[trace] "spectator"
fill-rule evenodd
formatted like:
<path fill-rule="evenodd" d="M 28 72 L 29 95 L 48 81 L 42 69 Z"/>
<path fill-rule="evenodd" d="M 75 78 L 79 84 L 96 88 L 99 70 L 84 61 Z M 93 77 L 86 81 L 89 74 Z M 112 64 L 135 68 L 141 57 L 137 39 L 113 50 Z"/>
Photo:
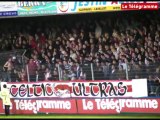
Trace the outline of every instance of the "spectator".
<path fill-rule="evenodd" d="M 46 68 L 44 64 L 42 64 L 40 69 L 38 71 L 38 81 L 44 81 L 45 79 L 45 72 Z"/>
<path fill-rule="evenodd" d="M 117 71 L 115 65 L 112 65 L 111 67 L 110 80 L 117 80 L 118 79 L 117 76 Z"/>
<path fill-rule="evenodd" d="M 45 73 L 45 79 L 46 81 L 51 80 L 52 75 L 50 70 L 48 69 L 50 68 L 46 68 Z"/>
<path fill-rule="evenodd" d="M 30 82 L 36 82 L 36 77 L 38 73 L 37 74 L 38 68 L 37 70 L 37 65 L 32 58 L 31 60 L 30 58 L 29 62 L 26 67 L 28 68 L 28 71 Z"/>
<path fill-rule="evenodd" d="M 120 67 L 119 65 L 119 70 L 117 72 L 117 78 L 120 80 L 125 80 L 126 78 L 126 74 L 124 70 L 122 64 Z"/>
<path fill-rule="evenodd" d="M 104 75 L 104 79 L 107 80 L 109 79 L 109 77 L 111 69 L 111 64 L 107 61 L 103 63 L 102 61 L 102 66 Z"/>
<path fill-rule="evenodd" d="M 14 68 L 12 60 L 12 58 L 9 58 L 7 62 L 4 64 L 3 69 L 6 73 L 6 77 L 4 81 L 9 82 L 11 82 L 11 73 L 12 73 Z"/>
<path fill-rule="evenodd" d="M 154 75 L 155 69 L 156 69 L 155 64 L 159 65 L 160 58 L 160 54 L 159 29 L 160 29 L 159 24 L 155 21 L 159 21 L 158 14 L 151 11 L 151 17 L 148 18 L 146 14 L 141 15 L 135 11 L 131 11 L 137 16 L 135 16 L 136 19 L 132 18 L 128 12 L 122 14 L 117 12 L 119 16 L 116 20 L 112 15 L 109 17 L 104 14 L 97 15 L 93 14 L 88 20 L 88 17 L 83 17 L 83 19 L 78 20 L 76 16 L 75 20 L 69 17 L 69 22 L 64 23 L 60 19 L 55 17 L 54 20 L 57 22 L 52 22 L 52 17 L 49 19 L 42 20 L 31 18 L 32 22 L 30 25 L 28 20 L 23 22 L 19 21 L 17 23 L 14 19 L 12 22 L 14 24 L 7 24 L 12 21 L 8 20 L 4 21 L 2 19 L 1 23 L 6 26 L 5 28 L 1 26 L 0 28 L 2 32 L 0 35 L 0 50 L 3 51 L 4 50 L 19 49 L 23 48 L 28 49 L 26 55 L 29 61 L 33 59 L 33 62 L 28 62 L 28 69 L 30 76 L 31 81 L 36 81 L 36 75 L 38 74 L 40 78 L 40 73 L 44 72 L 41 67 L 42 64 L 50 70 L 54 80 L 59 80 L 59 75 L 63 75 L 62 72 L 58 73 L 58 65 L 62 71 L 67 70 L 68 72 L 72 71 L 75 75 L 76 79 L 79 79 L 81 77 L 81 73 L 85 75 L 86 79 L 91 80 L 91 63 L 98 64 L 93 67 L 94 71 L 102 69 L 104 75 L 104 79 L 118 79 L 118 75 L 121 70 L 119 71 L 115 69 L 122 65 L 125 71 L 128 67 L 129 75 L 129 79 L 136 78 L 146 78 L 150 75 Z M 10 74 L 4 74 L 7 76 L 5 81 L 10 81 Z M 13 65 L 12 72 L 16 67 L 16 63 L 12 61 Z M 130 19 L 126 19 L 123 17 L 127 14 Z M 111 69 L 112 64 L 115 66 Z M 38 20 L 40 24 L 36 24 Z M 25 26 L 25 22 L 29 25 Z M 147 21 L 143 21 L 144 18 Z M 110 73 L 112 75 L 109 77 Z M 75 25 L 73 28 L 73 24 Z M 42 24 L 43 26 L 39 25 Z M 16 29 L 9 29 L 14 28 Z"/>
<path fill-rule="evenodd" d="M 77 78 L 76 79 L 76 74 L 71 70 L 68 75 L 69 79 L 72 80 L 76 80 Z"/>
<path fill-rule="evenodd" d="M 21 82 L 27 82 L 28 81 L 27 74 L 25 70 L 25 69 L 22 68 L 20 72 L 17 74 L 19 74 L 19 78 Z"/>

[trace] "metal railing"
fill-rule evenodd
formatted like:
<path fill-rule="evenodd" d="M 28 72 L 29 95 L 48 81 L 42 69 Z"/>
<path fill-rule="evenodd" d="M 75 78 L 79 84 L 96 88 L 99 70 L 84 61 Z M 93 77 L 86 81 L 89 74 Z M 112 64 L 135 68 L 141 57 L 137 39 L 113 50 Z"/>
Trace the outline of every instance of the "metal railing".
<path fill-rule="evenodd" d="M 53 63 L 43 64 L 37 60 L 37 61 L 31 59 L 27 62 L 25 61 L 27 61 L 24 56 L 24 55 L 26 51 L 23 50 L 23 52 L 18 52 L 22 54 L 16 54 L 16 61 L 12 70 L 8 71 L 4 71 L 4 69 L 2 64 L 0 64 L 0 79 L 1 81 L 10 82 L 19 82 L 23 81 L 28 82 L 47 81 L 45 80 L 54 81 L 61 81 L 84 80 L 88 81 L 101 80 L 124 80 L 139 79 L 146 78 L 148 81 L 148 90 L 150 94 L 153 94 L 159 96 L 160 94 L 160 66 L 160 62 L 141 64 L 143 63 L 128 63 L 110 64 L 109 62 L 103 63 L 82 63 L 84 64 L 72 63 L 58 64 Z M 6 62 L 6 56 L 2 58 L 2 60 L 3 64 Z M 11 52 L 14 53 L 16 52 Z"/>
<path fill-rule="evenodd" d="M 71 63 L 66 63 L 66 65 L 60 64 L 50 63 L 46 64 L 38 63 L 37 62 L 33 60 L 31 64 L 27 62 L 28 60 L 25 56 L 26 50 L 15 50 L 17 51 L 13 51 L 0 53 L 0 69 L 1 81 L 7 81 L 4 76 L 7 76 L 3 66 L 8 59 L 8 58 L 12 58 L 14 62 L 14 68 L 12 71 L 8 71 L 11 73 L 9 74 L 14 73 L 14 70 L 18 71 L 18 73 L 24 72 L 24 79 L 29 82 L 32 81 L 39 81 L 39 79 L 42 81 L 49 77 L 49 80 L 57 80 L 61 81 L 66 80 L 75 80 L 79 79 L 86 80 L 127 80 L 141 78 L 153 79 L 158 81 L 160 77 L 160 62 L 156 62 L 140 63 L 128 63 L 110 64 L 109 62 L 97 63 L 85 63 L 81 64 L 75 63 L 69 64 Z M 39 64 L 38 66 L 36 65 Z"/>
<path fill-rule="evenodd" d="M 45 77 L 46 72 L 47 73 L 51 73 L 48 75 L 54 76 L 56 75 L 57 80 L 63 81 L 64 77 L 68 77 L 67 76 L 69 77 L 64 79 L 66 80 L 76 80 L 81 78 L 82 76 L 84 80 L 128 80 L 140 78 L 148 78 L 146 79 L 152 78 L 156 79 L 154 78 L 160 77 L 160 64 L 158 63 L 153 63 L 148 65 L 142 64 L 144 65 L 134 64 L 114 65 L 109 64 L 103 65 L 91 63 L 83 64 L 77 64 L 72 65 L 68 64 L 67 65 L 53 64 L 39 64 L 38 67 L 36 61 L 33 60 L 33 63 L 22 64 L 18 62 L 18 64 L 15 64 L 15 65 L 12 71 L 9 72 L 13 73 L 11 72 L 15 70 L 21 71 L 23 69 L 27 76 L 33 75 L 37 75 L 38 79 L 33 81 L 38 81 L 39 76 L 42 76 L 42 72 Z M 1 65 L 0 68 L 1 68 L 0 72 L 6 72 L 4 71 L 3 70 L 3 65 Z M 27 77 L 28 82 L 30 82 L 31 77 Z"/>

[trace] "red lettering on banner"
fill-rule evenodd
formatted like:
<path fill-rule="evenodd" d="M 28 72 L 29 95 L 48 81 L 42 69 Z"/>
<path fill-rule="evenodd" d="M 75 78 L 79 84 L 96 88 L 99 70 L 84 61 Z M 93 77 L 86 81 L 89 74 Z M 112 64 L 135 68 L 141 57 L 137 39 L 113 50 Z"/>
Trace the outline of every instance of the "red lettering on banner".
<path fill-rule="evenodd" d="M 29 91 L 29 93 L 33 95 L 33 91 L 34 91 L 32 86 L 31 88 L 30 86 Z"/>
<path fill-rule="evenodd" d="M 10 91 L 14 97 L 15 96 L 18 94 L 18 88 L 15 87 L 17 86 L 13 86 Z"/>
<path fill-rule="evenodd" d="M 98 93 L 99 89 L 99 87 L 97 86 L 93 86 L 93 91 L 94 93 Z"/>
<path fill-rule="evenodd" d="M 37 86 L 36 89 L 36 91 L 37 95 L 41 95 L 42 94 L 42 90 L 41 86 Z"/>
<path fill-rule="evenodd" d="M 51 86 L 47 86 L 46 89 L 46 90 L 49 94 L 53 92 L 51 91 L 53 91 Z"/>

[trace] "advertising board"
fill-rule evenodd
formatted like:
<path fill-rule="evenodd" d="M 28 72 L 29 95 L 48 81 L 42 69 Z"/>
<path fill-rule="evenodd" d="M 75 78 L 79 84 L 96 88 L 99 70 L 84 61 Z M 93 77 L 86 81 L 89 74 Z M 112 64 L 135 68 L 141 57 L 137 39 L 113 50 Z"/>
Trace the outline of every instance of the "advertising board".
<path fill-rule="evenodd" d="M 3 16 L 17 16 L 18 15 L 17 10 L 17 3 L 13 1 L 14 2 L 9 1 L 11 2 L 5 1 L 7 2 L 2 2 L 1 0 L 0 5 L 0 17 Z"/>
<path fill-rule="evenodd" d="M 50 113 L 69 114 L 111 114 L 130 113 L 156 113 L 160 114 L 160 99 L 158 98 L 116 98 L 96 99 L 75 99 L 72 98 L 68 99 L 13 99 L 11 100 L 12 104 L 12 107 L 11 105 L 10 110 L 11 114 L 35 114 L 42 113 L 46 114 Z M 4 114 L 4 106 L 2 105 L 2 101 L 0 100 L 0 110 L 0 114 Z"/>
<path fill-rule="evenodd" d="M 52 2 L 48 1 L 50 2 L 42 1 L 25 1 L 21 2 L 19 1 L 17 2 L 18 12 L 18 16 L 27 16 L 42 15 L 42 16 L 45 15 L 52 14 L 56 14 L 57 12 L 56 2 Z"/>
<path fill-rule="evenodd" d="M 57 2 L 57 12 L 58 14 L 73 13 L 80 13 L 95 12 L 113 11 L 117 10 L 121 10 L 121 4 L 117 3 L 119 2 L 100 1 L 89 1 L 83 2 L 79 1 L 73 2 L 67 2 L 61 1 L 63 2 Z"/>

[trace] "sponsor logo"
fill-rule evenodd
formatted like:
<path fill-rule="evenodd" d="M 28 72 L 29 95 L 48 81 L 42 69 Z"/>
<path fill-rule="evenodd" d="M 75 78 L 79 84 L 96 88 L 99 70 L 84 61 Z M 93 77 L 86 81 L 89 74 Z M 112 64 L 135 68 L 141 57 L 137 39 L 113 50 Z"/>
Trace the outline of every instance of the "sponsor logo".
<path fill-rule="evenodd" d="M 119 2 L 112 2 L 102 1 L 104 2 L 94 1 L 90 2 L 86 1 L 88 2 L 75 2 L 73 7 L 72 7 L 71 11 L 83 11 L 79 8 L 83 8 L 87 10 L 88 11 L 93 11 L 97 10 L 95 9 L 92 10 L 92 7 L 96 7 L 94 8 L 99 7 L 103 7 L 102 10 L 107 10 L 107 7 L 110 6 L 114 6 L 116 4 L 121 5 L 117 3 Z"/>
<path fill-rule="evenodd" d="M 38 6 L 45 6 L 46 4 L 46 2 L 18 2 L 18 6 L 21 7 L 25 7 Z M 47 3 L 48 3 L 48 2 L 47 1 Z"/>
<path fill-rule="evenodd" d="M 69 3 L 67 2 L 58 2 L 58 7 L 61 12 L 66 12 L 69 8 Z"/>
<path fill-rule="evenodd" d="M 158 10 L 158 3 L 122 3 L 121 6 L 122 10 Z"/>
<path fill-rule="evenodd" d="M 23 9 L 21 8 L 28 10 L 28 11 L 34 8 L 35 7 L 39 7 L 44 6 L 45 8 L 46 4 L 50 3 L 48 2 L 30 2 L 26 1 L 28 2 L 19 2 L 17 3 L 18 7 L 21 7 L 18 9 Z"/>
<path fill-rule="evenodd" d="M 137 112 L 144 113 L 157 113 L 159 114 L 160 109 L 159 105 L 160 103 L 160 99 L 142 98 L 136 98 L 132 99 L 128 98 L 118 99 L 114 98 L 112 99 L 51 99 L 47 100 L 41 99 L 27 99 L 29 100 L 23 99 L 19 99 L 11 100 L 12 104 L 11 108 L 10 106 L 11 112 L 11 113 L 16 114 L 26 114 L 49 113 L 68 113 L 89 114 L 107 114 L 114 113 L 112 114 L 126 113 L 130 112 L 131 113 L 139 113 Z M 0 100 L 0 107 L 3 109 L 0 109 L 0 113 L 4 113 L 4 108 L 2 102 L 2 100 Z"/>
<path fill-rule="evenodd" d="M 82 99 L 78 104 L 80 109 L 80 113 L 98 113 L 104 114 L 107 113 L 113 113 L 130 112 L 134 112 L 155 113 L 153 112 L 157 113 L 158 112 L 159 114 L 159 101 L 155 99 L 146 99 L 142 98 L 144 99 L 93 99 Z M 82 105 L 83 107 L 80 106 Z"/>
<path fill-rule="evenodd" d="M 16 110 L 26 110 L 33 111 L 33 113 L 37 113 L 41 110 L 39 109 L 57 109 L 66 110 L 70 110 L 71 108 L 71 103 L 70 101 L 56 100 L 38 100 L 34 101 L 28 100 L 14 100 L 14 101 L 16 104 Z"/>
<path fill-rule="evenodd" d="M 122 110 L 122 108 L 150 108 L 154 109 L 158 108 L 158 102 L 156 100 L 142 99 L 119 99 L 115 100 L 111 99 L 97 99 L 95 100 L 97 107 L 97 109 L 103 109 L 101 110 L 110 109 L 115 109 L 117 113 L 120 113 Z"/>

